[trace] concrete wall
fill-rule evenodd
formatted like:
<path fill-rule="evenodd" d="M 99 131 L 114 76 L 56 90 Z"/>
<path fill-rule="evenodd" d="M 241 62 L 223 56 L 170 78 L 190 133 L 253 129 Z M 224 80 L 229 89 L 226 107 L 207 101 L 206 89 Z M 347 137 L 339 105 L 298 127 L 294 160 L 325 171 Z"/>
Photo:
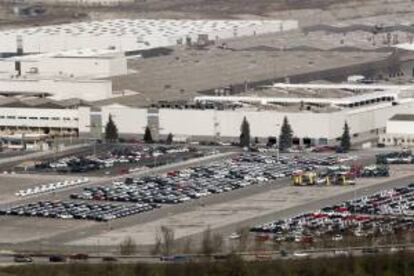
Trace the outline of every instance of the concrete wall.
<path fill-rule="evenodd" d="M 335 142 L 342 134 L 345 120 L 348 124 L 354 141 L 362 141 L 376 138 L 385 129 L 388 119 L 399 113 L 414 113 L 414 101 L 406 100 L 397 105 L 387 103 L 355 109 L 351 109 L 330 113 L 319 113 L 305 112 L 289 113 L 270 111 L 238 110 L 237 111 L 229 110 L 220 111 L 216 110 L 198 110 L 160 109 L 158 113 L 151 113 L 151 121 L 155 115 L 158 119 L 159 136 L 164 137 L 170 133 L 178 137 L 192 137 L 196 139 L 206 139 L 216 137 L 227 139 L 237 140 L 240 134 L 240 125 L 245 116 L 250 124 L 251 136 L 266 139 L 270 136 L 278 136 L 284 117 L 287 116 L 294 132 L 294 136 L 298 138 L 311 138 L 317 143 L 321 141 Z M 147 109 L 141 109 L 115 105 L 102 107 L 102 128 L 106 125 L 109 115 L 112 114 L 120 134 L 131 135 L 142 135 L 149 120 Z M 86 125 L 90 125 L 89 119 L 80 118 L 80 133 L 87 133 L 91 131 Z M 80 108 L 80 117 L 88 116 L 89 111 Z"/>
<path fill-rule="evenodd" d="M 387 124 L 387 134 L 399 134 L 414 135 L 414 122 L 412 121 L 388 121 Z"/>
<path fill-rule="evenodd" d="M 270 136 L 277 136 L 280 132 L 280 128 L 282 124 L 284 116 L 287 116 L 296 137 L 301 138 L 326 139 L 330 141 L 334 141 L 342 134 L 345 121 L 347 121 L 352 135 L 355 134 L 355 138 L 362 135 L 367 136 L 375 136 L 384 129 L 389 118 L 398 113 L 410 113 L 414 112 L 414 102 L 408 101 L 393 106 L 391 103 L 385 103 L 378 105 L 351 110 L 345 110 L 340 112 L 330 113 L 281 113 L 269 111 L 240 111 L 188 110 L 163 109 L 159 111 L 160 129 L 160 135 L 166 135 L 171 132 L 175 135 L 186 136 L 215 136 L 217 132 L 222 137 L 238 137 L 240 133 L 240 126 L 245 115 L 250 124 L 252 137 L 266 138 Z"/>
<path fill-rule="evenodd" d="M 58 76 L 73 77 L 103 78 L 118 75 L 127 74 L 127 65 L 125 56 L 120 55 L 112 58 L 73 58 L 69 57 L 67 58 L 63 57 L 59 58 L 40 58 L 39 60 L 29 61 L 22 61 L 22 75 Z"/>
<path fill-rule="evenodd" d="M 205 110 L 185 110 L 163 109 L 159 112 L 160 128 L 160 135 L 166 135 L 169 133 L 182 136 L 215 136 L 217 132 L 222 137 L 238 137 L 240 134 L 240 126 L 244 117 L 246 117 L 250 125 L 252 137 L 266 138 L 270 136 L 278 136 L 285 115 L 287 117 L 293 128 L 295 136 L 299 137 L 330 138 L 330 117 L 341 117 L 341 114 L 291 113 L 281 113 L 269 111 L 233 111 L 229 110 L 225 111 Z"/>
<path fill-rule="evenodd" d="M 102 107 L 102 124 L 103 130 L 106 125 L 108 121 L 110 113 L 118 129 L 118 132 L 122 134 L 133 134 L 144 133 L 145 129 L 147 125 L 147 109 L 134 108 L 116 105 Z"/>
<path fill-rule="evenodd" d="M 42 0 L 41 2 L 55 4 L 75 5 L 86 6 L 115 6 L 123 4 L 132 3 L 135 1 L 133 0 Z M 38 4 L 39 2 L 40 1 L 34 0 L 25 0 L 26 3 L 30 3 L 30 2 Z"/>
<path fill-rule="evenodd" d="M 0 108 L 0 127 L 18 127 L 61 128 L 66 128 L 77 129 L 79 125 L 78 122 L 78 110 L 74 109 L 49 109 L 27 108 Z"/>
<path fill-rule="evenodd" d="M 73 98 L 77 98 L 89 101 L 94 101 L 112 97 L 112 83 L 108 80 L 61 80 L 43 79 L 39 80 L 35 79 L 30 79 L 20 78 L 18 79 L 0 79 L 0 92 L 26 92 L 30 93 L 34 92 L 43 93 L 48 93 L 54 95 L 50 98 L 58 100 Z"/>

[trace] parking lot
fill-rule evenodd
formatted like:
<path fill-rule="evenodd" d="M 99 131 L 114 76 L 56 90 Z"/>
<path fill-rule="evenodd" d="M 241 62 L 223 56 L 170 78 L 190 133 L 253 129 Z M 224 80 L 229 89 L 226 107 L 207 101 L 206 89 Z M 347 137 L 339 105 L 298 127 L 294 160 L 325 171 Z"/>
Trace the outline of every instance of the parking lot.
<path fill-rule="evenodd" d="M 31 165 L 22 165 L 24 171 L 34 173 L 49 173 L 72 174 L 105 175 L 112 175 L 125 174 L 133 170 L 148 167 L 154 167 L 202 156 L 206 153 L 191 147 L 183 146 L 139 145 L 126 145 L 106 146 L 102 145 L 97 148 L 92 148 L 88 151 L 80 154 L 75 154 L 57 159 L 49 159 L 36 162 Z"/>
<path fill-rule="evenodd" d="M 30 238 L 30 233 L 20 226 L 20 239 L 15 235 L 15 242 L 21 242 L 30 239 L 41 239 L 44 244 L 65 244 L 71 247 L 95 245 L 116 246 L 127 236 L 133 237 L 137 244 L 148 245 L 154 243 L 154 232 L 163 225 L 173 228 L 178 239 L 200 233 L 209 225 L 214 228 L 223 229 L 224 233 L 252 224 L 251 220 L 264 222 L 272 218 L 262 219 L 273 213 L 294 208 L 301 211 L 303 207 L 297 207 L 309 202 L 325 202 L 342 194 L 357 190 L 401 177 L 407 177 L 412 172 L 403 167 L 392 167 L 390 178 L 371 179 L 363 179 L 355 186 L 294 187 L 289 184 L 290 180 L 282 175 L 288 176 L 295 169 L 308 170 L 323 169 L 329 166 L 335 166 L 354 159 L 344 155 L 335 156 L 310 154 L 295 156 L 291 154 L 283 157 L 280 162 L 276 162 L 276 156 L 271 154 L 253 153 L 245 153 L 205 163 L 195 163 L 189 167 L 177 166 L 180 170 L 173 167 L 162 170 L 158 175 L 146 174 L 151 176 L 118 178 L 115 183 L 101 184 L 89 184 L 97 193 L 105 196 L 101 198 L 69 199 L 71 194 L 92 196 L 91 189 L 76 189 L 72 191 L 58 192 L 50 196 L 39 196 L 37 200 L 29 198 L 19 203 L 11 203 L 4 207 L 11 208 L 17 207 L 28 209 L 25 215 L 1 215 L 0 220 L 8 222 L 11 226 L 16 224 L 29 226 L 50 227 L 49 236 L 39 233 L 35 238 Z M 103 210 L 102 206 L 120 205 L 132 208 L 146 204 L 156 209 L 148 212 L 125 210 L 123 215 L 116 216 Z M 127 195 L 126 199 L 107 198 L 105 192 L 119 189 L 121 195 Z M 234 183 L 249 183 L 251 184 L 226 191 L 224 183 Z M 56 211 L 53 203 L 76 204 L 68 209 L 58 205 Z M 43 204 L 49 201 L 47 210 L 37 204 Z M 174 196 L 183 200 L 167 202 Z M 47 175 L 33 175 L 34 179 L 41 177 L 52 177 Z M 165 179 L 170 182 L 160 184 L 156 181 Z M 132 193 L 127 189 L 136 189 L 140 194 Z M 29 212 L 29 203 L 36 213 Z M 110 224 L 98 222 L 107 220 L 112 222 Z M 60 225 L 68 225 L 66 232 Z M 149 191 L 157 196 L 146 195 Z M 49 219 L 42 218 L 46 212 Z M 89 212 L 94 213 L 95 217 L 89 216 Z M 77 231 L 76 225 L 84 230 Z M 208 191 L 209 186 L 216 189 Z M 152 200 L 144 202 L 145 197 Z M 91 211 L 86 209 L 95 205 Z M 234 177 L 236 171 L 240 176 Z M 203 195 L 205 188 L 208 192 Z M 140 199 L 133 199 L 138 195 Z"/>
<path fill-rule="evenodd" d="M 131 224 L 92 236 L 78 235 L 67 240 L 67 244 L 73 246 L 101 244 L 105 245 L 116 246 L 126 237 L 132 237 L 138 245 L 150 245 L 154 243 L 154 235 L 162 225 L 173 229 L 176 239 L 183 239 L 189 237 L 195 241 L 199 241 L 203 232 L 209 226 L 214 230 L 226 236 L 239 229 L 272 220 L 276 217 L 291 217 L 296 214 L 323 207 L 347 198 L 352 198 L 353 195 L 365 194 L 371 190 L 375 190 L 388 185 L 397 185 L 401 178 L 412 177 L 412 172 L 398 172 L 398 176 L 393 173 L 390 178 L 372 179 L 363 179 L 358 185 L 352 186 L 297 187 L 289 185 L 287 180 L 282 180 L 274 183 L 270 182 L 251 186 L 229 193 L 220 194 L 215 197 L 206 197 L 194 202 L 182 211 L 178 212 L 174 206 L 161 217 L 144 220 L 138 224 Z M 216 198 L 221 200 L 213 200 Z"/>
<path fill-rule="evenodd" d="M 32 193 L 37 186 L 39 190 L 42 189 L 42 186 L 48 186 L 55 183 L 55 190 L 50 192 L 50 194 L 55 194 L 64 188 L 61 189 L 56 186 L 57 183 L 62 183 L 60 184 L 62 187 L 64 183 L 70 183 L 70 182 L 79 180 L 83 177 L 76 176 L 56 175 L 47 175 L 49 174 L 41 175 L 13 174 L 0 174 L 0 203 L 3 204 L 10 203 L 19 200 L 24 197 L 15 195 L 17 192 L 30 190 Z M 95 181 L 99 178 L 93 177 L 88 177 L 89 181 Z M 31 196 L 27 196 L 24 198 L 28 198 Z"/>
<path fill-rule="evenodd" d="M 159 206 L 155 204 L 135 204 L 131 205 L 119 204 L 101 204 L 77 202 L 65 201 L 38 201 L 40 202 L 21 205 L 10 208 L 6 208 L 0 209 L 0 215 L 5 215 L 24 216 L 66 219 L 85 219 L 99 221 L 107 221 L 119 218 L 121 218 L 149 211 Z"/>
<path fill-rule="evenodd" d="M 254 226 L 249 231 L 261 235 L 262 238 L 271 238 L 276 241 L 281 242 L 295 242 L 310 243 L 318 239 L 326 238 L 336 241 L 342 240 L 345 235 L 350 235 L 356 237 L 369 237 L 393 234 L 403 231 L 412 231 L 414 228 L 414 184 L 410 184 L 405 186 L 381 191 L 368 196 L 365 196 L 346 201 L 339 204 L 324 207 L 319 210 L 312 212 L 308 212 L 292 217 Z"/>
<path fill-rule="evenodd" d="M 0 215 L 44 217 L 66 219 L 89 219 L 99 221 L 106 221 L 125 216 L 113 211 L 119 207 L 122 214 L 132 215 L 159 207 L 163 204 L 178 204 L 215 194 L 223 193 L 253 185 L 283 178 L 292 175 L 295 170 L 312 170 L 318 167 L 336 164 L 348 159 L 329 156 L 317 158 L 279 158 L 275 155 L 269 155 L 245 153 L 233 158 L 179 170 L 173 170 L 161 175 L 154 176 L 132 177 L 125 178 L 124 181 L 114 181 L 113 185 L 85 187 L 81 193 L 72 193 L 69 197 L 73 200 L 116 201 L 134 203 L 134 205 L 117 206 L 114 210 L 108 205 L 103 206 L 95 205 L 90 206 L 86 203 L 67 203 L 41 202 L 9 207 L 0 210 Z M 16 195 L 23 196 L 54 190 L 64 186 L 73 186 L 79 183 L 85 183 L 89 179 L 84 178 L 76 180 L 67 181 L 34 187 L 19 191 Z"/>
<path fill-rule="evenodd" d="M 171 171 L 163 175 L 142 177 L 138 178 L 126 178 L 124 182 L 114 182 L 113 187 L 103 186 L 85 188 L 82 193 L 76 193 L 71 195 L 71 199 L 94 200 L 103 200 L 127 202 L 169 204 L 176 204 L 199 198 L 213 194 L 218 194 L 242 188 L 260 183 L 291 176 L 296 170 L 307 171 L 334 164 L 338 164 L 348 159 L 344 158 L 340 159 L 334 157 L 310 158 L 283 158 L 279 161 L 276 155 L 267 155 L 246 153 L 229 160 L 225 160 L 201 166 L 197 166 L 177 171 Z"/>

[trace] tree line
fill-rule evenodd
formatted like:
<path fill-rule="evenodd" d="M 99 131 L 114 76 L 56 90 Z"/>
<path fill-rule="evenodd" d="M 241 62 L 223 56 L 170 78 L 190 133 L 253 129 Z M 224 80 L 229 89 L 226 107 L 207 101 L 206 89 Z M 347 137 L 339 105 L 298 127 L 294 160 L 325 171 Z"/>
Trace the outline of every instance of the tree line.
<path fill-rule="evenodd" d="M 277 140 L 272 142 L 271 144 L 277 144 L 277 146 L 280 151 L 286 151 L 292 147 L 293 145 L 294 132 L 289 122 L 287 117 L 285 115 L 282 125 L 280 129 L 280 133 Z M 240 129 L 239 145 L 244 148 L 250 148 L 251 144 L 250 124 L 244 116 Z M 348 152 L 351 148 L 351 141 L 350 130 L 347 122 L 344 122 L 343 132 L 340 138 L 339 137 L 340 143 L 340 149 L 344 152 Z M 269 140 L 270 143 L 270 137 Z"/>
<path fill-rule="evenodd" d="M 280 133 L 277 140 L 277 146 L 280 151 L 285 151 L 291 148 L 293 144 L 294 133 L 292 128 L 289 122 L 287 117 L 285 115 L 282 125 L 280 129 Z M 240 128 L 239 145 L 244 148 L 250 148 L 252 144 L 252 140 L 250 128 L 250 125 L 246 117 L 244 117 L 241 124 Z M 114 143 L 118 141 L 119 137 L 118 130 L 112 118 L 112 115 L 109 115 L 109 118 L 105 128 L 105 141 L 109 143 Z M 347 122 L 345 122 L 343 129 L 343 133 L 339 139 L 340 141 L 340 147 L 344 152 L 348 152 L 351 147 L 351 141 L 350 130 Z M 144 142 L 148 143 L 152 143 L 154 142 L 150 127 L 146 126 L 143 138 Z M 171 144 L 173 141 L 173 134 L 169 133 L 166 139 L 166 144 Z M 258 137 L 253 141 L 258 144 Z"/>

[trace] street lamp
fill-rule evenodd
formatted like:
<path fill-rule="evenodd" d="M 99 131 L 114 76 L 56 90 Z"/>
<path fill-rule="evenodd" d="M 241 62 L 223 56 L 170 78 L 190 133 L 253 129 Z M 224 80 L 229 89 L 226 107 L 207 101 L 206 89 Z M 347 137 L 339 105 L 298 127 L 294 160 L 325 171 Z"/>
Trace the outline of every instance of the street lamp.
<path fill-rule="evenodd" d="M 280 159 L 280 152 L 279 147 L 280 145 L 280 134 L 279 135 L 279 136 L 276 137 L 276 147 L 277 161 L 281 160 Z M 276 125 L 277 128 L 279 128 L 280 128 L 280 125 L 278 122 Z M 279 133 L 281 132 L 281 130 L 279 129 Z"/>

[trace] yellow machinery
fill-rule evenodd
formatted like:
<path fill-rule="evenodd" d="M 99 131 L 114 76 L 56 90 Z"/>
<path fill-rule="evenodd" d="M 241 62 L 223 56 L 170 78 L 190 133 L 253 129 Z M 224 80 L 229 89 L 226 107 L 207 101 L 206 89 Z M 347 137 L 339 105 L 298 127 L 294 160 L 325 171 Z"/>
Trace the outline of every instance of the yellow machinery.
<path fill-rule="evenodd" d="M 298 172 L 294 174 L 293 173 L 292 179 L 293 185 L 298 186 L 302 186 L 315 185 L 316 183 L 317 176 L 316 172 Z"/>
<path fill-rule="evenodd" d="M 306 172 L 299 171 L 292 175 L 292 184 L 295 186 L 323 185 L 355 185 L 355 178 L 352 174 L 348 173 L 339 172 L 326 175 L 320 175 L 318 178 L 318 174 L 314 171 Z"/>
<path fill-rule="evenodd" d="M 328 176 L 327 175 L 327 180 L 326 184 L 329 185 L 333 184 L 334 185 L 355 185 L 355 179 L 353 175 L 349 173 L 335 173 L 335 174 Z"/>

